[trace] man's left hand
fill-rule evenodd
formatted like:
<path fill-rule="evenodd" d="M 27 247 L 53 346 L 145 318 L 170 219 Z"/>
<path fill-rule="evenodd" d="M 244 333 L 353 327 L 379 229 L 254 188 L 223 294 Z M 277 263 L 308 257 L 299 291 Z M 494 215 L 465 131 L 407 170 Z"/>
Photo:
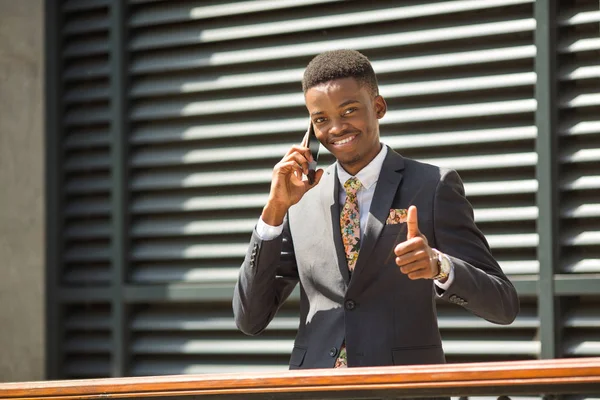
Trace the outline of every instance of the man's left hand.
<path fill-rule="evenodd" d="M 396 256 L 396 263 L 400 268 L 401 272 L 407 275 L 411 280 L 422 279 L 431 279 L 439 274 L 439 267 L 437 261 L 437 255 L 428 244 L 428 240 L 419 230 L 418 225 L 417 210 L 416 206 L 410 206 L 407 215 L 407 239 L 395 247 L 394 252 Z"/>

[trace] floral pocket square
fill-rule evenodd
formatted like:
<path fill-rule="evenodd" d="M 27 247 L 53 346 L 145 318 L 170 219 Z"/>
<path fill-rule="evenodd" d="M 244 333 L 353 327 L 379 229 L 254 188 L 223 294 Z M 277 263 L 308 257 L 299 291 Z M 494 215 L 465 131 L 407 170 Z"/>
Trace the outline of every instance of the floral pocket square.
<path fill-rule="evenodd" d="M 394 224 L 405 223 L 407 220 L 407 209 L 390 209 L 389 215 L 386 221 L 386 224 Z"/>

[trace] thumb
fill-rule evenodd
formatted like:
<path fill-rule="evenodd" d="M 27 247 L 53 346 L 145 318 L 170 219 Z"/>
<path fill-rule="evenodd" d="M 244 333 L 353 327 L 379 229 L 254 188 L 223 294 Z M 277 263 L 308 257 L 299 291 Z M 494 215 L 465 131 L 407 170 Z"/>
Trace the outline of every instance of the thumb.
<path fill-rule="evenodd" d="M 415 237 L 421 236 L 418 225 L 417 207 L 413 205 L 409 207 L 407 214 L 407 240 L 411 239 Z"/>

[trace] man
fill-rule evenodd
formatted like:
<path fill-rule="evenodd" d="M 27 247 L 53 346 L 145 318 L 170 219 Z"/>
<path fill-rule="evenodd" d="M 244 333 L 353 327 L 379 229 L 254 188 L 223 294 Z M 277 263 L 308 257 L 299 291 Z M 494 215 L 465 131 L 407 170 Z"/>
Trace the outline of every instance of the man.
<path fill-rule="evenodd" d="M 510 324 L 518 313 L 519 305 L 516 291 L 492 256 L 485 238 L 474 223 L 472 207 L 465 197 L 462 183 L 457 173 L 405 158 L 379 142 L 379 120 L 386 114 L 386 101 L 379 95 L 376 76 L 367 58 L 356 51 L 340 50 L 320 54 L 309 63 L 302 81 L 306 104 L 318 141 L 335 156 L 337 162 L 326 169 L 317 171 L 312 186 L 301 176 L 308 173 L 308 162 L 313 160 L 306 144 L 293 146 L 274 169 L 269 197 L 255 230 L 235 288 L 233 307 L 237 326 L 246 334 L 256 335 L 264 330 L 299 281 L 300 285 L 300 323 L 290 361 L 290 369 L 445 363 L 437 324 L 435 300 L 439 298 L 461 305 L 474 314 L 498 324 Z"/>

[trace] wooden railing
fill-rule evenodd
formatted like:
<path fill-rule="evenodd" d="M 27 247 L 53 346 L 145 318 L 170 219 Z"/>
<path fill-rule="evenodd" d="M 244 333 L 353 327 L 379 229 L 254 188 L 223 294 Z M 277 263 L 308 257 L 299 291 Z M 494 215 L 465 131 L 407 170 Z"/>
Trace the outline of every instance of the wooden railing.
<path fill-rule="evenodd" d="M 194 375 L 37 382 L 0 384 L 0 399 L 90 399 L 151 398 L 188 399 L 192 398 L 213 399 L 345 399 L 436 396 L 505 395 L 600 394 L 600 358 L 571 359 L 533 361 L 384 367 L 293 371 L 279 373 L 256 373 L 209 375 Z"/>

